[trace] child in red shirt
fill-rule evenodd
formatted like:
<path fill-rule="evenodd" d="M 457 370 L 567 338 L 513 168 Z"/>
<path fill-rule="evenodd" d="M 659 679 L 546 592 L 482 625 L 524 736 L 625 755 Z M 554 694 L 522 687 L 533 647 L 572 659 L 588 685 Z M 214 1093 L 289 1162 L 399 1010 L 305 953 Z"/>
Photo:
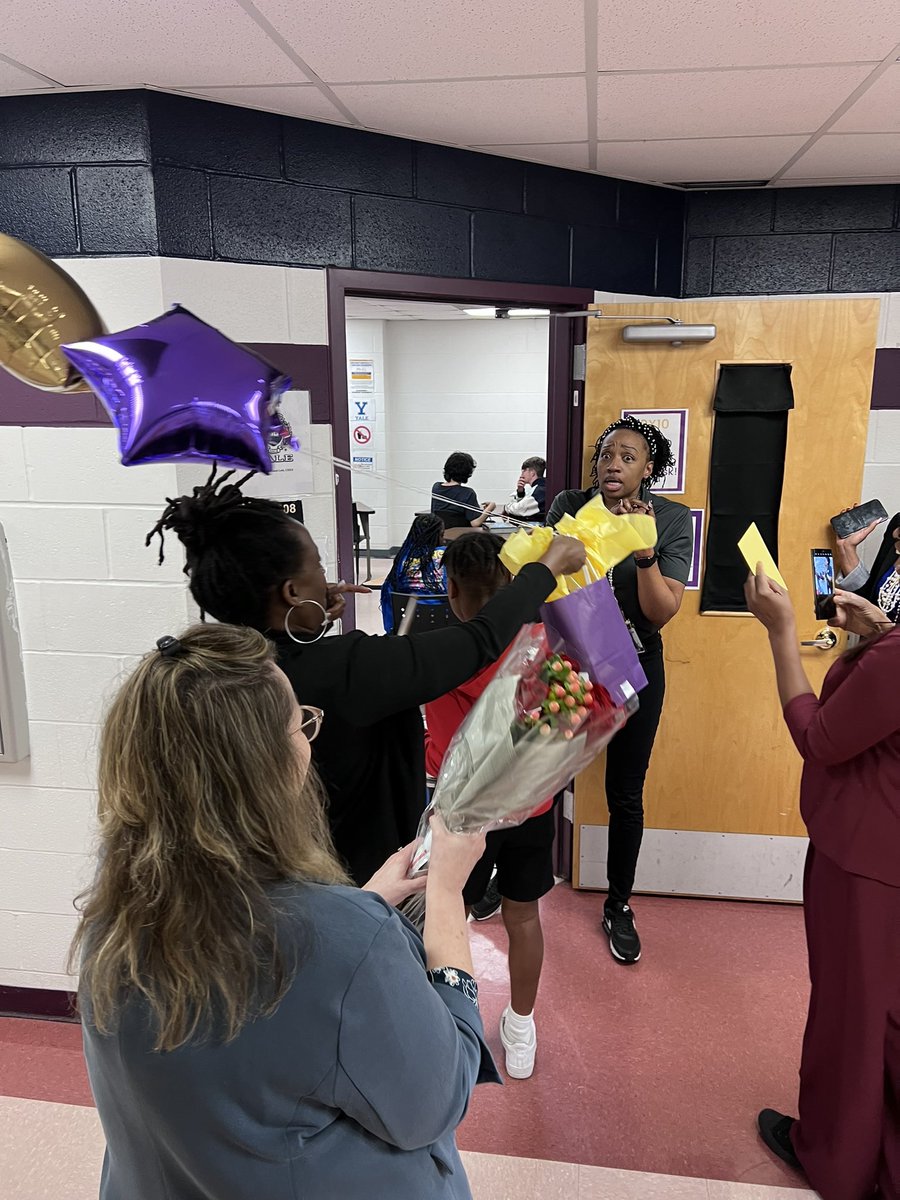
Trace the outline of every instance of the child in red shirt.
<path fill-rule="evenodd" d="M 501 829 L 487 834 L 485 854 L 476 866 L 462 894 L 468 907 L 482 899 L 496 866 L 498 889 L 502 898 L 502 916 L 509 939 L 508 959 L 511 999 L 501 1019 L 500 1032 L 506 1056 L 507 1073 L 513 1078 L 529 1078 L 533 1072 L 537 1040 L 533 1013 L 543 961 L 544 946 L 538 901 L 554 887 L 552 856 L 555 829 L 552 798 L 521 826 Z M 503 542 L 493 534 L 466 533 L 447 547 L 443 561 L 448 583 L 448 602 L 460 621 L 471 620 L 510 578 L 499 557 Z M 499 664 L 494 662 L 466 683 L 426 705 L 426 764 L 429 775 L 437 776 L 453 736 L 494 675 Z"/>

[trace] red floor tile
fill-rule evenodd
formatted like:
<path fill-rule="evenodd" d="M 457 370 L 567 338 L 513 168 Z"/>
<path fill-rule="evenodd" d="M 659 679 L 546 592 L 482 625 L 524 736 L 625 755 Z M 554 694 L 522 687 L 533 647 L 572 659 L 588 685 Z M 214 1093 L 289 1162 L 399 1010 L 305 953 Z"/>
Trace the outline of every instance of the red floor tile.
<path fill-rule="evenodd" d="M 0 1093 L 7 1096 L 89 1106 L 93 1104 L 83 1057 L 80 1025 L 40 1020 L 0 1019 Z"/>
<path fill-rule="evenodd" d="M 765 1105 L 796 1112 L 797 1070 L 808 991 L 801 910 L 792 907 L 654 898 L 635 900 L 644 953 L 642 963 L 628 969 L 614 963 L 598 930 L 602 897 L 558 886 L 543 904 L 547 954 L 537 1012 L 539 1048 L 533 1079 L 478 1089 L 458 1138 L 463 1149 L 648 1172 L 796 1187 L 799 1181 L 765 1152 L 755 1136 L 754 1116 Z M 0 1094 L 81 1105 L 91 1105 L 78 1026 L 42 1021 L 0 1020 Z M 508 998 L 504 931 L 498 918 L 472 928 L 488 1039 L 503 1064 L 496 1023 Z"/>
<path fill-rule="evenodd" d="M 558 886 L 543 904 L 547 956 L 536 1014 L 540 1042 L 533 1079 L 478 1089 L 458 1140 L 464 1149 L 642 1171 L 796 1187 L 799 1181 L 761 1148 L 754 1131 L 755 1113 L 765 1105 L 796 1112 L 798 1063 L 808 989 L 801 909 L 795 907 L 642 897 L 634 902 L 645 955 L 635 967 L 615 964 L 599 931 L 602 897 Z M 474 927 L 476 971 L 481 981 L 482 1008 L 490 1042 L 502 1064 L 497 1022 L 508 997 L 502 924 L 497 918 Z"/>

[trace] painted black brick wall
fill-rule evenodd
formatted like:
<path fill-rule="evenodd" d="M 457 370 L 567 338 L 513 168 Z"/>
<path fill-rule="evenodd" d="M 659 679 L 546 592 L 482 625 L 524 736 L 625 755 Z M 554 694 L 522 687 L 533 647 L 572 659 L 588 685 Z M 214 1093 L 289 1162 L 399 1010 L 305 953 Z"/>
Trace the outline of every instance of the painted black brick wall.
<path fill-rule="evenodd" d="M 50 255 L 165 255 L 293 265 L 354 267 L 362 269 L 593 287 L 649 294 L 677 295 L 680 290 L 684 200 L 677 192 L 180 97 L 142 90 L 0 99 L 0 229 L 29 241 Z"/>
<path fill-rule="evenodd" d="M 0 98 L 0 228 L 54 255 L 161 255 L 390 271 L 580 286 L 642 294 L 703 295 L 900 290 L 900 188 L 889 186 L 723 191 L 685 193 L 179 97 L 139 90 Z"/>
<path fill-rule="evenodd" d="M 900 290 L 900 188 L 891 185 L 699 192 L 687 196 L 683 295 L 691 296 Z"/>

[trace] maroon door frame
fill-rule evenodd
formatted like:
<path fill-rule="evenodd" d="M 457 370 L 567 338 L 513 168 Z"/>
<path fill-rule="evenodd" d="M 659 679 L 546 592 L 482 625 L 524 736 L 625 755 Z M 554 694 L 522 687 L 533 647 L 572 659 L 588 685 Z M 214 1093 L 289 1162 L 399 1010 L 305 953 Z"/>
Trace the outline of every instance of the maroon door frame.
<path fill-rule="evenodd" d="M 476 302 L 480 304 L 546 308 L 553 312 L 582 311 L 595 300 L 593 290 L 585 289 L 334 269 L 327 270 L 329 344 L 331 356 L 331 368 L 333 451 L 336 457 L 350 462 L 350 440 L 346 362 L 346 329 L 345 300 L 348 295 L 446 302 Z M 573 405 L 572 346 L 585 340 L 585 318 L 555 319 L 550 318 L 548 369 L 547 490 L 550 497 L 567 487 L 580 485 L 582 469 L 582 409 Z M 354 558 L 352 500 L 349 472 L 338 469 L 339 484 L 336 489 L 338 575 L 348 581 L 352 579 Z M 350 595 L 345 616 L 345 628 L 355 627 L 355 606 Z"/>

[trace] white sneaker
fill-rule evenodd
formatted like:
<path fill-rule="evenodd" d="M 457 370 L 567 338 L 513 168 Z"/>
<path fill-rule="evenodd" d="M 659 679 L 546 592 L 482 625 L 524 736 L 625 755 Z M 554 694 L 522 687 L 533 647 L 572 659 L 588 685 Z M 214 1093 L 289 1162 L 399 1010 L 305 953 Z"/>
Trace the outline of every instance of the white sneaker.
<path fill-rule="evenodd" d="M 500 1020 L 500 1034 L 505 1053 L 507 1074 L 514 1079 L 527 1079 L 533 1074 L 537 1044 L 536 1027 L 532 1018 L 529 1034 L 523 1039 L 513 1040 L 507 1031 L 507 1015 L 511 1012 L 508 1005 Z"/>

